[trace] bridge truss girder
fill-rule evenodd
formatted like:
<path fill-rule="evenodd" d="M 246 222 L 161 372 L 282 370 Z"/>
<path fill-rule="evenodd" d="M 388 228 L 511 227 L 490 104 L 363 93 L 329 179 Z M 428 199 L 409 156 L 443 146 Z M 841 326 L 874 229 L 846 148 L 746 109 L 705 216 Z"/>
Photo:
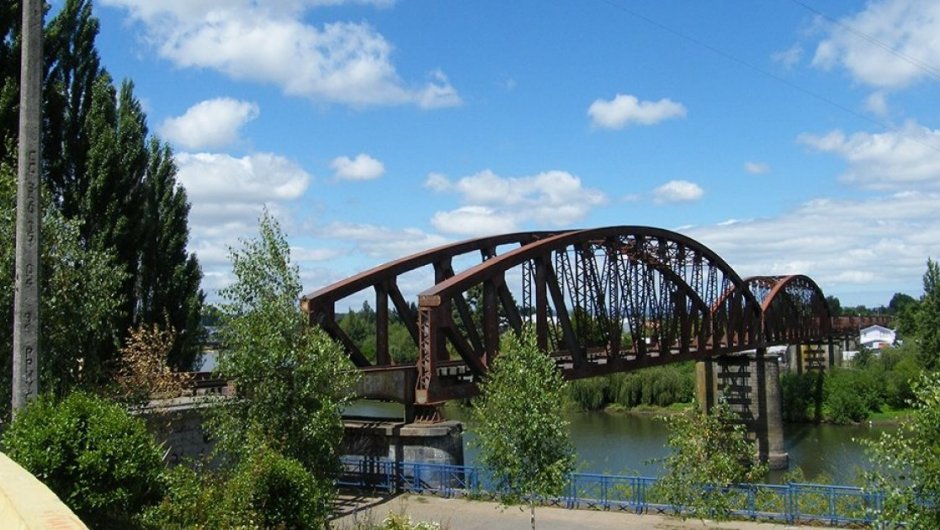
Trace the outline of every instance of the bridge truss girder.
<path fill-rule="evenodd" d="M 802 275 L 741 277 L 713 251 L 686 236 L 662 229 L 637 226 L 620 226 L 599 229 L 519 233 L 473 239 L 435 248 L 381 265 L 302 297 L 301 304 L 311 324 L 319 325 L 344 347 L 351 361 L 363 371 L 360 395 L 425 406 L 473 395 L 499 350 L 500 334 L 532 325 L 540 348 L 552 355 L 567 380 L 692 359 L 700 359 L 772 345 L 821 340 L 857 323 L 832 318 L 822 292 L 811 278 Z M 335 305 L 348 297 L 370 291 L 376 303 L 375 358 L 370 360 L 339 325 Z M 393 309 L 404 322 L 418 350 L 417 363 L 396 363 L 389 349 L 388 328 Z M 398 287 L 402 277 L 423 270 L 433 286 L 420 293 L 415 312 Z"/>

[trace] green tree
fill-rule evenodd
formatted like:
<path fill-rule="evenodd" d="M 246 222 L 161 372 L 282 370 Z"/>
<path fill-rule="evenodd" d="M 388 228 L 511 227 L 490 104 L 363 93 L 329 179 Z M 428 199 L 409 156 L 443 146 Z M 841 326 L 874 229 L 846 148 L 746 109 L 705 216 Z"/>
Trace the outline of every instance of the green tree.
<path fill-rule="evenodd" d="M 497 484 L 501 502 L 512 505 L 528 497 L 532 528 L 535 528 L 535 505 L 539 497 L 559 495 L 573 466 L 574 452 L 569 438 L 568 425 L 562 414 L 565 390 L 565 383 L 552 358 L 539 350 L 531 330 L 527 328 L 520 337 L 513 333 L 504 334 L 500 349 L 481 387 L 481 395 L 473 402 L 473 417 L 477 424 L 481 463 L 492 472 Z"/>
<path fill-rule="evenodd" d="M 223 320 L 220 330 L 225 347 L 218 356 L 218 372 L 223 377 L 237 381 L 235 397 L 218 408 L 209 425 L 218 438 L 220 451 L 236 468 L 259 451 L 270 449 L 298 462 L 313 477 L 318 494 L 312 507 L 322 524 L 329 514 L 334 490 L 333 480 L 339 470 L 339 454 L 343 433 L 341 412 L 348 403 L 357 372 L 352 367 L 341 348 L 320 329 L 308 326 L 297 302 L 301 289 L 298 269 L 290 263 L 289 247 L 277 222 L 266 211 L 259 221 L 259 237 L 242 241 L 242 248 L 230 250 L 235 282 L 221 291 Z"/>
<path fill-rule="evenodd" d="M 75 392 L 59 402 L 47 394 L 29 404 L 3 434 L 2 445 L 4 452 L 43 482 L 86 522 L 96 528 L 133 528 L 133 521 L 146 507 L 159 501 L 161 494 L 162 451 L 140 418 L 131 416 L 121 407 L 102 398 L 82 392 Z"/>
<path fill-rule="evenodd" d="M 41 226 L 41 273 L 40 322 L 41 350 L 39 372 L 41 390 L 62 397 L 75 387 L 92 388 L 99 384 L 106 368 L 98 354 L 100 345 L 116 343 L 120 305 L 113 295 L 118 289 L 124 277 L 120 271 L 115 271 L 115 260 L 110 253 L 85 249 L 80 243 L 78 222 L 65 219 L 51 203 L 46 199 Z M 8 325 L 0 326 L 0 365 L 4 368 L 0 378 L 0 424 L 9 416 L 12 339 L 13 285 L 15 246 L 15 172 L 11 166 L 0 162 L 0 277 L 0 312 Z"/>
<path fill-rule="evenodd" d="M 43 170 L 55 202 L 67 218 L 77 218 L 82 210 L 81 202 L 88 189 L 87 164 L 90 149 L 89 130 L 86 123 L 92 108 L 95 86 L 104 73 L 95 44 L 100 22 L 92 15 L 92 2 L 88 0 L 67 0 L 58 13 L 48 24 L 44 36 L 44 51 L 47 72 L 44 81 Z"/>
<path fill-rule="evenodd" d="M 908 420 L 900 424 L 897 431 L 883 432 L 879 440 L 866 442 L 874 463 L 879 467 L 869 476 L 876 489 L 885 492 L 886 497 L 881 518 L 886 522 L 894 524 L 904 522 L 910 529 L 940 529 L 940 452 L 937 442 L 940 437 L 940 372 L 923 375 L 913 386 L 915 398 L 912 402 L 913 412 Z"/>
<path fill-rule="evenodd" d="M 926 271 L 923 277 L 924 292 L 915 318 L 916 326 L 916 338 L 918 349 L 918 357 L 923 367 L 928 370 L 935 370 L 940 369 L 940 264 L 928 258 Z"/>
<path fill-rule="evenodd" d="M 144 217 L 148 222 L 143 228 L 140 250 L 140 272 L 138 286 L 138 323 L 152 323 L 166 321 L 179 332 L 167 360 L 169 365 L 179 369 L 191 369 L 198 358 L 202 326 L 200 320 L 205 296 L 199 287 L 202 276 L 198 262 L 193 254 L 187 253 L 188 237 L 188 215 L 190 208 L 186 192 L 176 181 L 177 170 L 170 148 L 153 137 L 149 142 L 148 162 L 144 184 Z"/>
<path fill-rule="evenodd" d="M 147 162 L 147 153 L 144 147 L 146 132 L 145 118 L 133 94 L 133 85 L 128 82 L 123 83 L 118 96 L 108 74 L 103 74 L 95 83 L 91 107 L 85 123 L 89 147 L 86 169 L 87 186 L 80 198 L 80 205 L 76 217 L 82 221 L 82 240 L 88 248 L 101 251 L 113 251 L 125 275 L 121 288 L 114 294 L 121 302 L 123 315 L 119 327 L 122 339 L 134 322 L 136 300 L 135 291 L 138 279 L 139 247 L 142 238 L 143 206 L 142 184 Z M 108 360 L 116 355 L 119 344 L 108 348 L 103 345 L 101 355 Z"/>
<path fill-rule="evenodd" d="M 831 315 L 836 316 L 840 316 L 842 313 L 842 308 L 840 300 L 836 296 L 830 295 L 826 297 L 826 301 L 830 310 Z"/>
<path fill-rule="evenodd" d="M 681 517 L 689 515 L 700 518 L 727 519 L 733 508 L 733 499 L 727 490 L 732 484 L 755 481 L 766 472 L 765 466 L 756 464 L 753 444 L 747 438 L 745 428 L 726 405 L 720 403 L 709 414 L 696 407 L 685 412 L 664 418 L 669 427 L 668 445 L 672 452 L 664 461 L 665 473 L 657 485 L 667 502 L 679 508 Z"/>
<path fill-rule="evenodd" d="M 93 14 L 91 0 L 65 0 L 57 14 L 47 24 L 44 36 L 46 74 L 44 78 L 43 175 L 53 205 L 79 229 L 81 246 L 88 251 L 111 254 L 121 285 L 111 293 L 118 301 L 122 314 L 114 324 L 117 333 L 96 345 L 96 357 L 106 364 L 113 359 L 132 325 L 170 323 L 179 332 L 169 358 L 171 366 L 190 369 L 198 353 L 200 334 L 199 314 L 203 297 L 199 287 L 201 273 L 194 256 L 186 254 L 188 204 L 184 193 L 176 184 L 171 150 L 149 138 L 145 115 L 129 80 L 116 89 L 101 63 L 95 43 L 100 24 Z M 16 153 L 19 68 L 18 32 L 20 23 L 18 2 L 6 2 L 0 11 L 0 161 L 14 165 Z M 149 267 L 146 279 L 141 270 L 145 265 Z"/>

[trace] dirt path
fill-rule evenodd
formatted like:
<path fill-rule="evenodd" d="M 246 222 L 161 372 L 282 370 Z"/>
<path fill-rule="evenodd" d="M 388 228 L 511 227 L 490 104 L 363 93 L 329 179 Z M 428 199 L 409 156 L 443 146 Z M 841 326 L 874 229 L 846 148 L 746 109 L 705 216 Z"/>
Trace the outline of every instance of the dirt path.
<path fill-rule="evenodd" d="M 339 530 L 353 530 L 357 523 L 380 523 L 388 513 L 407 513 L 414 521 L 432 521 L 440 523 L 442 528 L 452 530 L 495 530 L 526 529 L 530 527 L 529 511 L 516 507 L 500 508 L 496 503 L 405 494 L 393 497 L 342 497 L 338 511 L 342 515 L 333 521 L 333 528 Z M 536 523 L 539 530 L 592 529 L 602 530 L 607 529 L 630 530 L 650 529 L 665 530 L 694 529 L 780 530 L 803 527 L 779 524 L 738 521 L 719 523 L 694 519 L 685 520 L 661 515 L 637 515 L 632 513 L 577 510 L 539 506 L 536 511 Z"/>

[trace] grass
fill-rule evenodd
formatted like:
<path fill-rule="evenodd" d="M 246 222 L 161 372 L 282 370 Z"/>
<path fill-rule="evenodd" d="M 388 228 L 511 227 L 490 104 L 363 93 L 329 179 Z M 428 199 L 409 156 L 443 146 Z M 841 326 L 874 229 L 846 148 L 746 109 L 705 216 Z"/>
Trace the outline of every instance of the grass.
<path fill-rule="evenodd" d="M 640 405 L 630 408 L 618 403 L 613 403 L 606 406 L 603 411 L 614 414 L 631 414 L 654 415 L 666 415 L 677 414 L 685 411 L 692 407 L 693 403 L 674 403 L 668 406 Z"/>
<path fill-rule="evenodd" d="M 907 419 L 912 414 L 913 410 L 909 408 L 895 409 L 886 405 L 881 411 L 871 413 L 868 420 L 873 423 L 899 423 Z"/>

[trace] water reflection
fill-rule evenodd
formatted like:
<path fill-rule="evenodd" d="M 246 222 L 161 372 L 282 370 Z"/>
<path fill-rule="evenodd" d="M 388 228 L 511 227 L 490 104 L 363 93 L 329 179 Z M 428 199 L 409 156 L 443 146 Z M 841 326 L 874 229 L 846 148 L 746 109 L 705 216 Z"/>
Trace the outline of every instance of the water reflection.
<path fill-rule="evenodd" d="M 659 460 L 668 455 L 666 444 L 668 433 L 665 423 L 654 415 L 624 414 L 611 414 L 603 412 L 569 412 L 572 440 L 578 455 L 577 470 L 587 472 L 657 476 L 663 471 Z M 800 466 L 807 481 L 829 481 L 840 484 L 858 484 L 861 469 L 871 466 L 860 440 L 877 438 L 883 432 L 895 427 L 859 425 L 851 426 L 788 424 L 785 428 L 784 444 L 790 456 L 791 467 Z M 450 403 L 445 408 L 445 417 L 464 422 L 465 463 L 472 464 L 476 462 L 478 451 L 474 444 L 475 436 L 469 408 Z M 350 414 L 401 419 L 403 412 L 402 405 L 376 402 L 359 402 L 348 410 Z M 770 473 L 769 481 L 782 482 L 784 471 Z"/>

